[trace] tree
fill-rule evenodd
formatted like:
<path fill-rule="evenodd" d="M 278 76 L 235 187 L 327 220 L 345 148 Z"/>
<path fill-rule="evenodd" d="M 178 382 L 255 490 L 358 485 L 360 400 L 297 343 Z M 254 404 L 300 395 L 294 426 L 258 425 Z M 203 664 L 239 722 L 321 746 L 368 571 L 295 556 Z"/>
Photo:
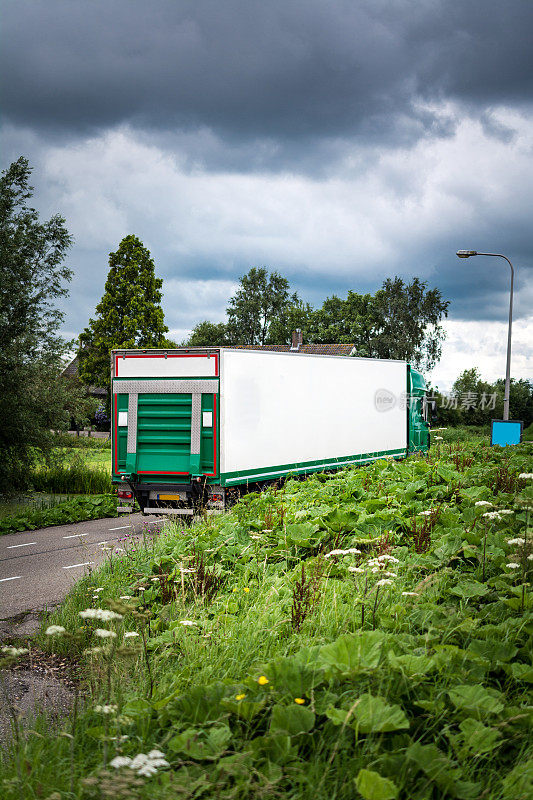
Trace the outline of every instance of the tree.
<path fill-rule="evenodd" d="M 67 294 L 66 285 L 72 274 L 64 261 L 72 239 L 61 216 L 55 214 L 46 222 L 41 222 L 37 212 L 28 205 L 34 189 L 29 184 L 31 172 L 27 159 L 21 157 L 2 173 L 0 181 L 0 408 L 2 423 L 0 427 L 0 455 L 2 462 L 0 477 L 0 491 L 6 491 L 23 482 L 37 450 L 47 452 L 52 445 L 51 429 L 63 427 L 68 419 L 68 408 L 72 400 L 68 384 L 60 379 L 63 357 L 68 346 L 58 332 L 64 316 L 54 303 Z"/>
<path fill-rule="evenodd" d="M 164 338 L 168 329 L 164 322 L 164 315 L 161 305 L 161 295 L 162 280 L 156 277 L 154 263 L 149 252 L 135 235 L 129 235 L 122 240 L 117 251 L 110 253 L 109 260 L 110 269 L 106 281 L 104 295 L 96 307 L 97 318 L 90 319 L 88 327 L 79 335 L 79 375 L 86 384 L 107 388 L 109 401 L 110 379 L 110 350 L 118 348 L 143 348 L 174 347 L 173 343 Z"/>
<path fill-rule="evenodd" d="M 440 358 L 442 342 L 445 334 L 440 324 L 442 318 L 447 316 L 449 301 L 444 301 L 438 289 L 427 290 L 427 283 L 415 277 L 410 284 L 398 277 L 386 280 L 374 296 L 369 294 L 361 295 L 350 291 L 345 301 L 334 295 L 325 300 L 322 307 L 315 312 L 310 340 L 325 343 L 337 342 L 354 344 L 358 355 L 375 358 L 387 358 L 407 360 L 415 366 L 430 370 Z"/>
<path fill-rule="evenodd" d="M 228 319 L 228 339 L 232 344 L 253 345 L 264 345 L 268 340 L 270 328 L 274 320 L 278 319 L 287 311 L 289 307 L 297 304 L 299 299 L 296 293 L 291 294 L 289 290 L 289 281 L 277 272 L 268 273 L 267 268 L 253 268 L 240 279 L 240 287 L 230 301 L 227 309 Z"/>
<path fill-rule="evenodd" d="M 227 327 L 225 323 L 214 323 L 207 321 L 202 321 L 194 327 L 189 337 L 184 343 L 185 346 L 198 347 L 210 347 L 223 346 L 229 343 L 227 339 Z"/>
<path fill-rule="evenodd" d="M 309 341 L 309 335 L 313 325 L 313 318 L 314 312 L 311 305 L 300 300 L 287 306 L 280 311 L 277 317 L 273 318 L 270 323 L 267 340 L 267 344 L 280 345 L 292 343 L 292 333 L 298 329 L 302 330 L 303 341 Z"/>

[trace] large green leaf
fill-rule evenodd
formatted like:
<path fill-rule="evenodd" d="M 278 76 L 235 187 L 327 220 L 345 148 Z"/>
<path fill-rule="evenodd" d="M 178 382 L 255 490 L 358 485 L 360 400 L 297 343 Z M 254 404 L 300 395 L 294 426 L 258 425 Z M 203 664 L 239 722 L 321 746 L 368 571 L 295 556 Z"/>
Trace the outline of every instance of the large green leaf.
<path fill-rule="evenodd" d="M 263 667 L 260 672 L 269 679 L 271 687 L 277 692 L 288 696 L 292 700 L 296 697 L 305 698 L 313 689 L 324 681 L 324 670 L 316 663 L 317 651 L 314 653 L 314 663 L 302 663 L 306 654 L 302 653 L 300 661 L 297 657 L 285 657 L 279 658 Z"/>
<path fill-rule="evenodd" d="M 287 544 L 307 548 L 313 548 L 320 540 L 320 534 L 317 535 L 317 525 L 306 522 L 301 523 L 287 524 L 285 528 Z"/>
<path fill-rule="evenodd" d="M 365 800 L 396 800 L 399 791 L 395 784 L 390 780 L 381 776 L 380 774 L 374 771 L 361 768 L 355 780 L 356 788 Z"/>
<path fill-rule="evenodd" d="M 228 726 L 222 725 L 223 726 L 212 727 L 205 731 L 201 729 L 188 729 L 181 733 L 176 735 L 169 740 L 168 745 L 169 749 L 173 751 L 194 759 L 201 760 L 215 760 L 224 752 L 231 737 L 231 732 Z"/>
<path fill-rule="evenodd" d="M 417 675 L 424 675 L 435 670 L 437 665 L 434 659 L 428 656 L 408 654 L 397 656 L 389 652 L 388 659 L 392 668 L 398 670 L 411 677 Z"/>
<path fill-rule="evenodd" d="M 255 717 L 264 707 L 266 704 L 266 698 L 262 700 L 258 701 L 249 700 L 245 699 L 237 700 L 233 697 L 221 698 L 220 704 L 221 708 L 235 715 L 241 719 L 249 721 Z"/>
<path fill-rule="evenodd" d="M 502 735 L 499 730 L 484 725 L 479 721 L 469 717 L 461 722 L 459 726 L 460 733 L 448 735 L 458 758 L 462 760 L 466 758 L 487 755 L 499 746 Z"/>
<path fill-rule="evenodd" d="M 468 646 L 469 651 L 493 662 L 497 661 L 502 662 L 510 662 L 516 655 L 519 649 L 509 642 L 502 642 L 491 640 L 472 640 Z"/>
<path fill-rule="evenodd" d="M 370 631 L 359 634 L 344 634 L 331 644 L 325 645 L 319 650 L 319 661 L 344 675 L 351 675 L 362 670 L 376 668 L 380 662 L 385 636 L 382 631 Z"/>
<path fill-rule="evenodd" d="M 357 522 L 358 515 L 353 513 L 348 513 L 337 506 L 328 514 L 322 517 L 323 524 L 332 531 L 337 532 L 352 530 Z"/>
<path fill-rule="evenodd" d="M 286 733 L 292 736 L 303 733 L 307 733 L 314 727 L 315 721 L 315 715 L 310 709 L 300 705 L 295 704 L 291 706 L 275 705 L 272 710 L 270 729 L 270 733 Z"/>
<path fill-rule="evenodd" d="M 418 742 L 408 747 L 406 753 L 407 759 L 413 762 L 417 767 L 421 771 L 442 790 L 450 797 L 462 800 L 475 800 L 479 795 L 481 784 L 460 780 L 460 771 L 439 749 L 435 744 L 422 745 Z"/>
<path fill-rule="evenodd" d="M 402 708 L 397 705 L 390 705 L 383 698 L 366 693 L 362 695 L 349 709 L 329 707 L 326 711 L 326 716 L 336 725 L 347 725 L 355 729 L 359 733 L 364 734 L 386 732 L 398 730 L 404 730 L 409 728 L 409 722 Z"/>
<path fill-rule="evenodd" d="M 457 709 L 467 712 L 476 716 L 477 718 L 493 714 L 498 714 L 503 710 L 504 704 L 501 699 L 502 695 L 494 690 L 490 693 L 483 687 L 479 685 L 462 684 L 454 687 L 448 691 L 450 699 Z"/>
<path fill-rule="evenodd" d="M 221 700 L 227 691 L 227 687 L 221 683 L 194 686 L 167 704 L 166 712 L 171 719 L 176 718 L 190 724 L 200 724 L 218 720 L 221 715 Z"/>
<path fill-rule="evenodd" d="M 450 593 L 455 595 L 463 599 L 469 599 L 483 596 L 489 592 L 489 588 L 484 584 L 474 580 L 460 579 L 458 585 L 450 589 Z"/>

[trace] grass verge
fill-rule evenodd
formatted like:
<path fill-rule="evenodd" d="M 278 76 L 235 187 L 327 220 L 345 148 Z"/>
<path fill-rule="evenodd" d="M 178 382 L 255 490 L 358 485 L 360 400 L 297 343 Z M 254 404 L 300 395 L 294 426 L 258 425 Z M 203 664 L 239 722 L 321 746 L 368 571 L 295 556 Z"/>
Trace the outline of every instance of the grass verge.
<path fill-rule="evenodd" d="M 171 524 L 157 537 L 147 525 L 140 545 L 126 536 L 99 571 L 78 583 L 58 612 L 45 621 L 40 644 L 83 659 L 86 673 L 86 695 L 81 711 L 58 732 L 47 732 L 44 722 L 16 740 L 3 765 L 5 798 L 55 797 L 212 798 L 292 798 L 404 800 L 525 800 L 533 794 L 532 693 L 532 648 L 533 616 L 531 523 L 532 489 L 532 452 L 530 444 L 503 450 L 476 443 L 439 443 L 427 459 L 411 458 L 403 462 L 383 461 L 364 467 L 287 483 L 283 489 L 245 497 L 230 513 L 183 529 Z"/>

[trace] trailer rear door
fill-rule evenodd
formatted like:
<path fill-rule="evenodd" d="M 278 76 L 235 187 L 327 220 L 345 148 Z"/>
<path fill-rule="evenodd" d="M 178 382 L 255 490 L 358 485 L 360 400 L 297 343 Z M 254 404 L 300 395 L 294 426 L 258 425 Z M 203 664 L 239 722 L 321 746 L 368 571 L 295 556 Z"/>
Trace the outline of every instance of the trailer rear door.
<path fill-rule="evenodd" d="M 219 375 L 211 378 L 195 377 L 167 377 L 169 370 L 161 378 L 120 376 L 113 379 L 113 472 L 115 476 L 135 474 L 146 481 L 163 476 L 179 481 L 194 476 L 217 476 Z M 145 375 L 149 368 L 145 361 L 142 365 Z M 122 376 L 127 371 L 123 367 Z"/>

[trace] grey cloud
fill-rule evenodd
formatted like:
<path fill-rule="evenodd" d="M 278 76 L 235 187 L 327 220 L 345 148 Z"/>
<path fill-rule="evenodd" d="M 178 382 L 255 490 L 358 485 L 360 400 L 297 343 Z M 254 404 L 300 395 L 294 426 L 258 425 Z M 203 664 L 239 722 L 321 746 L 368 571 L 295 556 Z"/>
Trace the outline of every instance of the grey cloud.
<path fill-rule="evenodd" d="M 497 102 L 530 103 L 533 81 L 529 37 L 533 21 L 533 5 L 516 0 L 503 4 L 490 0 L 437 0 L 430 2 L 364 0 L 356 3 L 344 0 L 326 3 L 321 0 L 198 0 L 191 2 L 128 0 L 46 0 L 13 0 L 3 9 L 4 113 L 9 121 L 51 129 L 64 128 L 75 134 L 128 121 L 142 128 L 166 130 L 208 128 L 227 139 L 270 141 L 276 158 L 276 142 L 288 147 L 297 139 L 305 149 L 318 139 L 358 136 L 362 140 L 408 143 L 422 136 L 445 136 L 453 132 L 454 121 L 419 105 L 449 97 L 480 108 Z"/>

